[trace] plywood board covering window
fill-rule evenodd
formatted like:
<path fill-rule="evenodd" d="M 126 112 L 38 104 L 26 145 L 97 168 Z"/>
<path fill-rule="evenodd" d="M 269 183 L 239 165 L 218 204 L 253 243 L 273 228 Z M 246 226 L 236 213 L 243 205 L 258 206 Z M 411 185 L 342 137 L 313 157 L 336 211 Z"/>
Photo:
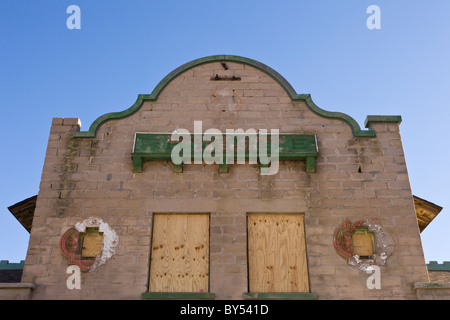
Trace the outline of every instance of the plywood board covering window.
<path fill-rule="evenodd" d="M 103 233 L 99 232 L 98 228 L 94 227 L 88 227 L 85 232 L 81 233 L 82 241 L 81 255 L 85 258 L 94 258 L 98 255 L 100 255 L 102 251 L 103 237 Z"/>
<path fill-rule="evenodd" d="M 209 215 L 205 214 L 155 214 L 153 222 L 152 250 L 151 255 L 149 287 L 149 292 L 208 292 L 209 288 Z"/>
<path fill-rule="evenodd" d="M 369 257 L 373 256 L 374 252 L 373 247 L 373 236 L 372 234 L 368 232 L 367 228 L 362 228 L 364 229 L 357 229 L 352 235 L 352 241 L 354 249 L 353 253 L 360 256 L 361 257 Z"/>
<path fill-rule="evenodd" d="M 285 293 L 298 292 L 309 292 L 309 286 L 307 265 L 303 215 L 255 214 L 248 214 L 248 252 L 249 274 L 249 292 L 281 292 Z"/>

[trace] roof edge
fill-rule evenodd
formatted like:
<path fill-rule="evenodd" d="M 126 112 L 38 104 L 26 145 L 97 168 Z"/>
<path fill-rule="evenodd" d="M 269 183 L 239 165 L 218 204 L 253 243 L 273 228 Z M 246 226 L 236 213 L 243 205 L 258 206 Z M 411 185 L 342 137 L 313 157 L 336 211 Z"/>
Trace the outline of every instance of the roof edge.
<path fill-rule="evenodd" d="M 74 137 L 78 137 L 95 138 L 98 129 L 105 121 L 122 119 L 131 115 L 138 111 L 145 101 L 156 101 L 160 94 L 169 83 L 181 74 L 190 69 L 204 64 L 218 62 L 232 62 L 239 63 L 253 67 L 265 73 L 277 82 L 286 92 L 293 101 L 304 101 L 309 109 L 314 113 L 324 118 L 340 120 L 346 122 L 351 128 L 355 137 L 372 137 L 376 136 L 375 132 L 370 128 L 366 130 L 362 130 L 358 123 L 350 116 L 344 113 L 327 111 L 318 107 L 313 101 L 310 94 L 297 94 L 294 89 L 287 80 L 276 71 L 268 66 L 258 61 L 240 56 L 230 55 L 213 55 L 194 60 L 186 63 L 175 69 L 162 79 L 154 89 L 151 94 L 139 94 L 137 99 L 133 105 L 124 111 L 108 113 L 101 116 L 92 123 L 88 131 L 78 131 L 73 133 Z"/>

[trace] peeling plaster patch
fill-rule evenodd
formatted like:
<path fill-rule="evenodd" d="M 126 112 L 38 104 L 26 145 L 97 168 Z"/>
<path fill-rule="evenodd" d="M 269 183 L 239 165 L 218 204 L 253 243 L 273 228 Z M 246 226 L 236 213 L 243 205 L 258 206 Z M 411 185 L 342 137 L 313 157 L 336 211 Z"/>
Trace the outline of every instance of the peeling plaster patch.
<path fill-rule="evenodd" d="M 100 255 L 96 256 L 95 261 L 88 271 L 91 271 L 95 269 L 99 266 L 103 264 L 109 259 L 116 253 L 116 248 L 119 242 L 119 238 L 115 231 L 106 223 L 102 221 L 102 219 L 94 217 L 89 217 L 89 218 L 79 223 L 76 223 L 75 226 L 76 230 L 80 232 L 85 232 L 86 227 L 99 227 L 99 232 L 103 232 L 102 251 Z"/>
<path fill-rule="evenodd" d="M 361 260 L 359 256 L 357 255 L 352 255 L 348 260 L 348 264 L 357 268 L 362 271 L 367 272 L 367 270 L 370 266 L 374 264 L 374 260 L 370 259 Z"/>
<path fill-rule="evenodd" d="M 374 265 L 380 266 L 385 265 L 387 259 L 393 254 L 394 250 L 394 243 L 392 238 L 390 234 L 383 229 L 380 225 L 369 222 L 364 223 L 368 227 L 368 231 L 374 233 L 376 242 L 376 249 L 372 259 L 362 259 L 356 254 L 352 256 L 348 259 L 348 264 L 357 268 L 362 271 L 367 272 L 372 271 L 371 266 Z"/>
<path fill-rule="evenodd" d="M 376 242 L 376 254 L 374 254 L 375 265 L 384 265 L 387 259 L 393 254 L 394 250 L 394 242 L 392 236 L 386 231 L 380 225 L 372 223 L 370 221 L 365 224 L 368 228 L 368 231 L 373 232 L 375 236 Z"/>
<path fill-rule="evenodd" d="M 371 266 L 375 265 L 380 266 L 385 265 L 387 260 L 394 252 L 394 242 L 392 237 L 381 225 L 368 221 L 359 221 L 353 225 L 350 221 L 346 221 L 343 228 L 337 230 L 345 230 L 345 236 L 343 239 L 348 242 L 350 241 L 350 232 L 354 227 L 356 225 L 367 227 L 368 232 L 373 233 L 375 240 L 375 248 L 374 253 L 371 259 L 361 259 L 359 255 L 355 254 L 346 256 L 348 264 L 366 273 L 372 270 Z M 337 246 L 341 251 L 344 249 L 345 253 L 350 253 L 350 248 L 344 248 Z M 335 247 L 337 243 L 335 237 Z"/>

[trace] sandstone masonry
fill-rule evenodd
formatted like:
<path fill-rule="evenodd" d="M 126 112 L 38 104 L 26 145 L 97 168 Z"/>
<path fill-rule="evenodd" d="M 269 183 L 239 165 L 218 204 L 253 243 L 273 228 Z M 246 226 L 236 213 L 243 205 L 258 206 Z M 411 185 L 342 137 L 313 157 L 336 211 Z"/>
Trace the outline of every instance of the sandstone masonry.
<path fill-rule="evenodd" d="M 247 215 L 252 214 L 301 214 L 304 218 L 304 225 L 309 292 L 319 299 L 417 299 L 412 283 L 429 281 L 420 238 L 399 128 L 400 117 L 367 117 L 367 129 L 361 130 L 350 117 L 325 111 L 315 106 L 308 95 L 297 95 L 282 77 L 269 68 L 252 60 L 231 56 L 216 56 L 194 61 L 176 70 L 163 80 L 151 95 L 140 96 L 135 105 L 125 112 L 101 117 L 88 131 L 81 131 L 80 120 L 70 118 L 53 118 L 22 281 L 35 284 L 29 297 L 33 299 L 142 299 L 142 294 L 149 291 L 149 272 L 151 265 L 153 221 L 154 214 L 207 214 L 209 218 L 209 291 L 217 299 L 243 299 L 243 294 L 249 292 L 248 239 Z M 228 173 L 219 173 L 218 165 L 196 164 L 184 165 L 182 173 L 174 173 L 171 161 L 144 161 L 142 172 L 134 172 L 131 154 L 136 132 L 166 133 L 182 127 L 193 132 L 193 121 L 203 121 L 203 128 L 232 129 L 278 129 L 281 133 L 314 134 L 317 138 L 318 154 L 315 173 L 306 173 L 304 161 L 281 161 L 278 174 L 270 176 L 260 175 L 258 164 L 230 164 Z M 352 266 L 338 254 L 333 244 L 336 229 L 345 221 L 369 221 L 383 227 L 394 240 L 394 252 L 380 268 L 381 289 L 369 290 L 366 284 L 368 274 Z M 119 240 L 113 255 L 103 264 L 93 270 L 81 273 L 81 290 L 71 290 L 66 286 L 68 259 L 62 254 L 60 241 L 67 230 L 92 217 L 100 219 L 116 232 Z"/>

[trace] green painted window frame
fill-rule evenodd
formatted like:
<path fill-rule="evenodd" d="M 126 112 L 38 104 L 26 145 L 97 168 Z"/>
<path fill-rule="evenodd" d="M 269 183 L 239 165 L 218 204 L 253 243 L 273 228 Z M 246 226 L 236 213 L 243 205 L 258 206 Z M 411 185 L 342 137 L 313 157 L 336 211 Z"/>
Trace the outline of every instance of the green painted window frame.
<path fill-rule="evenodd" d="M 141 298 L 148 300 L 215 300 L 215 294 L 208 292 L 143 292 Z"/>
<path fill-rule="evenodd" d="M 317 294 L 308 292 L 290 293 L 265 292 L 248 292 L 243 294 L 243 298 L 247 300 L 317 300 Z"/>

